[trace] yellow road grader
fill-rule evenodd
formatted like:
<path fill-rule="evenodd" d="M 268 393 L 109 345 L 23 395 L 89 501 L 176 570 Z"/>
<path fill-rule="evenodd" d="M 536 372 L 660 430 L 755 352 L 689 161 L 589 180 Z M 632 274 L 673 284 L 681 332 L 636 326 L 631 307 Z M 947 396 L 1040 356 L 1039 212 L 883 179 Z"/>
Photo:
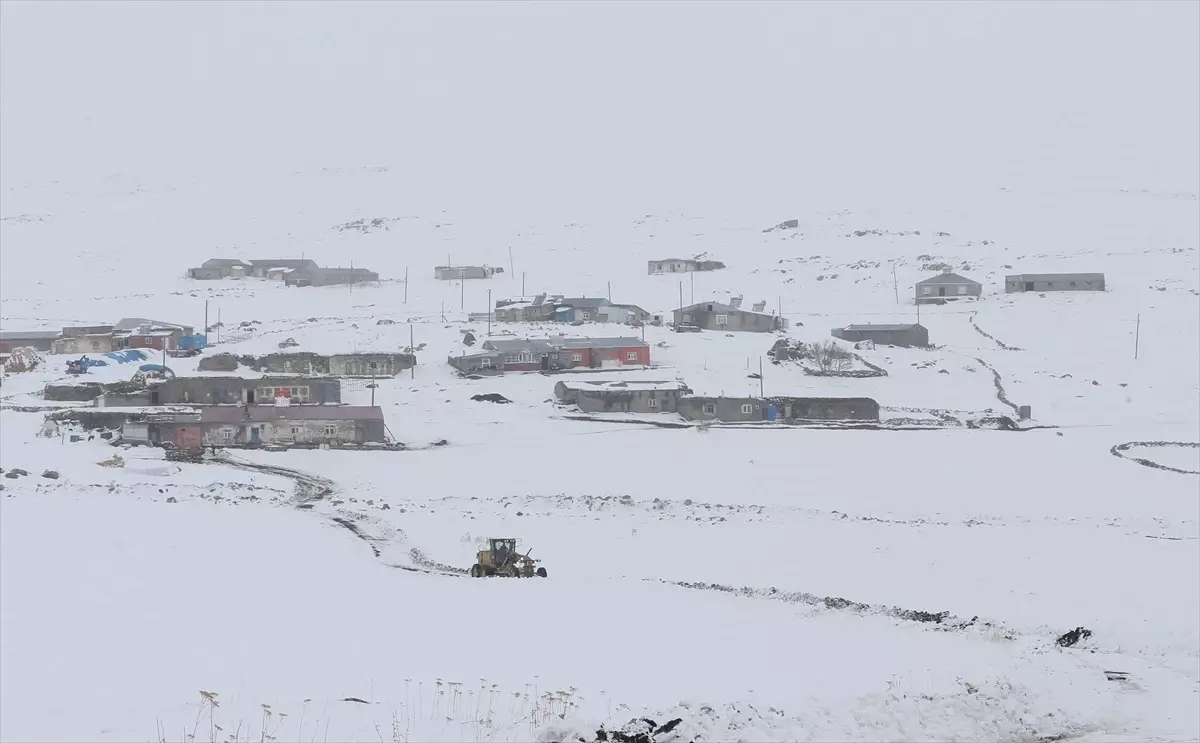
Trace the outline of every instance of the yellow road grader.
<path fill-rule="evenodd" d="M 513 538 L 489 538 L 488 547 L 477 552 L 477 560 L 470 570 L 471 577 L 489 577 L 493 576 L 508 577 L 548 577 L 545 567 L 534 567 L 537 561 L 529 557 L 530 550 L 523 554 L 517 552 L 517 540 Z"/>

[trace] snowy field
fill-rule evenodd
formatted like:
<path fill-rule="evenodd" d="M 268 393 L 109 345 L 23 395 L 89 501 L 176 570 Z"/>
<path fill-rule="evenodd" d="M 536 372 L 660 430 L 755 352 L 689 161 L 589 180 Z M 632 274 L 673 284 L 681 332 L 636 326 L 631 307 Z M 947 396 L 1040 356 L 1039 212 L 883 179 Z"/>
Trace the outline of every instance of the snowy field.
<path fill-rule="evenodd" d="M 68 380 L 63 356 L 0 383 L 0 469 L 0 517 L 0 741 L 584 741 L 648 716 L 650 741 L 782 740 L 1200 740 L 1200 473 L 1200 448 L 1200 429 L 1200 86 L 1196 4 L 818 5 L 292 5 L 195 6 L 7 3 L 0 7 L 0 329 L 35 330 L 139 316 L 197 326 L 222 321 L 218 351 L 262 355 L 293 338 L 298 352 L 399 351 L 416 341 L 418 364 L 372 391 L 402 451 L 232 451 L 201 463 L 167 462 L 160 451 L 40 438 L 44 385 Z M 1032 407 L 1032 431 L 661 428 L 632 422 L 569 420 L 540 373 L 462 380 L 446 365 L 495 299 L 541 292 L 612 298 L 667 315 L 682 304 L 741 296 L 789 318 L 788 339 L 816 343 L 844 324 L 917 321 L 912 285 L 946 265 L 984 284 L 981 300 L 920 307 L 934 348 L 861 350 L 885 378 L 818 378 L 765 357 L 778 334 L 645 331 L 653 368 L 579 377 L 685 381 L 698 394 L 737 396 L 766 395 L 874 397 L 889 419 L 1015 415 L 1004 400 Z M 291 289 L 263 280 L 188 281 L 183 272 L 209 258 L 300 257 L 378 271 L 378 285 Z M 515 536 L 550 573 L 546 580 L 473 580 L 464 575 L 482 538 Z M 1106 292 L 1004 294 L 1006 273 L 1105 272 Z M 646 275 L 647 260 L 706 254 L 729 268 L 677 278 Z M 492 334 L 641 335 L 640 328 L 495 325 Z M 505 267 L 492 281 L 435 282 L 432 268 L 447 261 Z M 369 404 L 367 380 L 344 381 L 343 402 Z M 130 367 L 93 368 L 88 381 L 128 380 Z M 195 358 L 168 360 L 179 375 L 198 373 Z M 1055 641 L 1077 627 L 1091 631 L 1067 647 Z M 471 401 L 479 393 L 501 393 L 511 404 Z M 220 38 L 219 64 L 204 39 Z"/>

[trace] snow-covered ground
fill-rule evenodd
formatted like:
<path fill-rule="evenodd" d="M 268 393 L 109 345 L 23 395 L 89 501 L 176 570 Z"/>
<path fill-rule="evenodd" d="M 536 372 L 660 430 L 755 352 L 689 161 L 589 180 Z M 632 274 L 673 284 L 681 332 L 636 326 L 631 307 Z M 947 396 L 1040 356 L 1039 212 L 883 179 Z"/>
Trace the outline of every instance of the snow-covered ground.
<path fill-rule="evenodd" d="M 202 326 L 221 319 L 220 352 L 267 354 L 291 337 L 301 352 L 399 351 L 416 341 L 419 364 L 372 391 L 403 451 L 234 452 L 202 463 L 167 462 L 160 452 L 40 437 L 44 384 L 68 379 L 61 356 L 0 386 L 0 740 L 579 740 L 639 717 L 683 721 L 654 740 L 1194 740 L 1200 737 L 1200 484 L 1198 448 L 1156 444 L 1200 442 L 1200 164 L 1196 4 L 792 5 L 295 5 L 285 20 L 268 5 L 169 6 L 0 5 L 0 329 L 27 330 L 139 316 Z M 494 299 L 538 292 L 607 297 L 661 314 L 697 300 L 761 302 L 790 319 L 789 339 L 816 343 L 847 323 L 916 321 L 912 287 L 941 263 L 983 283 L 981 300 L 920 308 L 934 348 L 861 350 L 884 378 L 821 378 L 765 357 L 778 335 L 645 331 L 654 368 L 583 377 L 684 381 L 699 394 L 754 395 L 780 395 L 874 397 L 890 419 L 1014 414 L 1003 399 L 1033 408 L 1033 431 L 678 428 L 567 419 L 542 374 L 461 380 L 446 363 Z M 379 271 L 379 285 L 297 289 L 259 280 L 190 282 L 183 272 L 210 257 L 300 256 Z M 546 580 L 473 580 L 460 574 L 487 536 L 516 536 L 550 572 Z M 1105 272 L 1104 293 L 1003 294 L 1006 273 Z M 680 278 L 646 275 L 646 260 L 705 254 L 729 268 Z M 431 268 L 447 261 L 505 267 L 492 281 L 435 282 Z M 495 324 L 492 334 L 629 335 L 641 330 Z M 369 403 L 367 380 L 346 380 L 343 401 Z M 93 368 L 90 381 L 128 380 L 131 366 Z M 1055 640 L 1079 626 L 1092 633 L 1068 648 Z M 198 373 L 195 358 L 168 360 L 178 374 Z M 513 404 L 471 401 L 477 393 L 500 393 Z"/>

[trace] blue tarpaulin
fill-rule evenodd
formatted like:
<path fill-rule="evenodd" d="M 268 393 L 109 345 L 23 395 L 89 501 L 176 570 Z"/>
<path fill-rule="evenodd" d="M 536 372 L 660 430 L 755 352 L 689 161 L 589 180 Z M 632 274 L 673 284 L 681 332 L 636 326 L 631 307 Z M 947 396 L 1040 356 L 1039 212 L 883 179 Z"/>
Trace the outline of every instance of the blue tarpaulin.
<path fill-rule="evenodd" d="M 81 374 L 88 373 L 88 369 L 93 366 L 106 366 L 108 363 L 100 359 L 95 359 L 84 356 L 79 359 L 67 361 L 67 372 L 71 374 Z"/>
<path fill-rule="evenodd" d="M 104 356 L 120 363 L 127 363 L 145 360 L 147 357 L 145 352 L 139 349 L 128 349 L 121 351 L 108 353 Z"/>

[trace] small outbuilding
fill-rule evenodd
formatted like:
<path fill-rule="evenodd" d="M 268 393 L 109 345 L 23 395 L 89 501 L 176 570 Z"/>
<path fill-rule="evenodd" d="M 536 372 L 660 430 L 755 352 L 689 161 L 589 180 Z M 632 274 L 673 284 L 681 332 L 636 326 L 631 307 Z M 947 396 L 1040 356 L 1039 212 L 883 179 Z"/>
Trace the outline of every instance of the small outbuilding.
<path fill-rule="evenodd" d="M 978 282 L 953 272 L 948 269 L 940 274 L 923 280 L 917 283 L 915 287 L 915 302 L 919 304 L 938 303 L 963 299 L 980 297 L 982 292 L 982 285 Z"/>

